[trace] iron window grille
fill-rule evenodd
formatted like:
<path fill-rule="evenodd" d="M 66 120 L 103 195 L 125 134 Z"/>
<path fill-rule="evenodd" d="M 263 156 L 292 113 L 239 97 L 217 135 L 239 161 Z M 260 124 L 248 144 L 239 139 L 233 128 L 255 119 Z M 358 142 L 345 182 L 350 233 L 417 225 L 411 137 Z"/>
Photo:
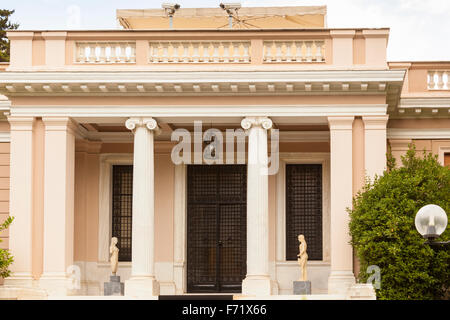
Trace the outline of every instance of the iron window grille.
<path fill-rule="evenodd" d="M 297 260 L 297 256 L 299 249 L 298 235 L 303 234 L 308 245 L 307 251 L 309 260 L 323 260 L 322 219 L 322 164 L 286 164 L 286 260 Z"/>
<path fill-rule="evenodd" d="M 117 247 L 119 248 L 119 261 L 131 262 L 132 246 L 132 208 L 133 186 L 133 165 L 113 165 L 112 196 L 112 236 L 117 237 L 118 241 Z"/>

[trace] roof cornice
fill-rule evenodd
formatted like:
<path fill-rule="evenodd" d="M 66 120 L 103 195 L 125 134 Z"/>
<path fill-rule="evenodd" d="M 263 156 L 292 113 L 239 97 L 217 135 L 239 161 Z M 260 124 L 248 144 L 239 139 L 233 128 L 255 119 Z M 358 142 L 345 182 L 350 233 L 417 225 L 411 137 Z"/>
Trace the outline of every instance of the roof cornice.
<path fill-rule="evenodd" d="M 187 94 L 192 93 L 198 95 L 207 94 L 228 93 L 232 94 L 241 93 L 261 94 L 279 92 L 295 93 L 304 92 L 317 92 L 326 94 L 331 92 L 356 93 L 380 93 L 387 92 L 389 86 L 402 87 L 405 70 L 334 71 L 254 71 L 232 72 L 227 71 L 203 72 L 191 72 L 187 71 L 177 72 L 36 72 L 10 72 L 0 73 L 0 92 L 7 96 L 24 95 L 87 95 L 99 93 L 105 93 L 122 95 L 131 94 Z"/>

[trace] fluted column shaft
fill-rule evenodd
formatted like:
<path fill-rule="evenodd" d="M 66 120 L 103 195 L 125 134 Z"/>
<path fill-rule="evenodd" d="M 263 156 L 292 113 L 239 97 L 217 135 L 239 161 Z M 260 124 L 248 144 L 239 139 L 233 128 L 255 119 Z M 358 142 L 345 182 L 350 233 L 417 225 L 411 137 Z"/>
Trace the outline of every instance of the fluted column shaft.
<path fill-rule="evenodd" d="M 243 283 L 243 294 L 254 295 L 271 295 L 271 288 L 269 272 L 269 241 L 268 237 L 269 231 L 268 204 L 268 162 L 267 139 L 267 132 L 272 126 L 272 121 L 264 117 L 250 117 L 244 119 L 241 124 L 244 129 L 248 130 L 248 162 L 247 185 L 247 276 Z"/>

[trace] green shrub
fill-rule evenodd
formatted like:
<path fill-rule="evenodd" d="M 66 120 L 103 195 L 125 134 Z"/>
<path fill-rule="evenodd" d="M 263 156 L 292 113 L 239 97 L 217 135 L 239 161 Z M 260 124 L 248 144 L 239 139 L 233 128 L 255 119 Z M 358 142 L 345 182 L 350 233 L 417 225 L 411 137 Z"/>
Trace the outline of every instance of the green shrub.
<path fill-rule="evenodd" d="M 450 169 L 439 164 L 437 157 L 424 151 L 423 158 L 416 156 L 415 147 L 411 145 L 409 150 L 402 160 L 403 168 L 395 168 L 395 160 L 388 154 L 388 169 L 382 177 L 376 177 L 373 182 L 367 181 L 365 186 L 353 201 L 353 210 L 349 210 L 351 220 L 350 225 L 350 233 L 352 237 L 352 243 L 360 260 L 361 268 L 359 280 L 365 283 L 371 274 L 366 273 L 367 267 L 371 265 L 377 265 L 381 271 L 381 288 L 376 290 L 378 299 L 442 299 L 449 287 L 450 281 L 450 252 L 448 248 L 434 249 L 424 244 L 424 240 L 415 228 L 415 215 L 420 208 L 428 204 L 435 204 L 441 206 L 449 215 L 450 211 Z M 449 241 L 450 233 L 449 227 L 438 240 Z"/>
<path fill-rule="evenodd" d="M 9 250 L 4 249 L 0 249 L 0 278 L 6 278 L 10 276 L 10 272 L 9 267 L 12 263 L 14 261 L 13 258 L 10 253 Z M 13 217 L 8 217 L 0 226 L 0 232 L 6 229 L 7 229 L 14 219 Z M 0 242 L 2 242 L 1 238 Z"/>

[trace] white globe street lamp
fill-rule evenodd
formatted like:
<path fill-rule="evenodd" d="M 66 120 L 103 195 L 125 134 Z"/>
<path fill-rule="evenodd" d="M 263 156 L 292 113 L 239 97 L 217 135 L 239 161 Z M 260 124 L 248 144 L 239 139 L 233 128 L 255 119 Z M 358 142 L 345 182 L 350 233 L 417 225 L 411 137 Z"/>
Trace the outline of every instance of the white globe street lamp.
<path fill-rule="evenodd" d="M 438 244 L 447 244 L 449 243 L 438 243 L 433 241 L 440 236 L 445 230 L 448 224 L 448 220 L 446 212 L 439 206 L 432 204 L 422 207 L 417 213 L 415 219 L 415 226 L 418 232 L 426 239 L 427 239 L 429 244 L 433 243 Z"/>

